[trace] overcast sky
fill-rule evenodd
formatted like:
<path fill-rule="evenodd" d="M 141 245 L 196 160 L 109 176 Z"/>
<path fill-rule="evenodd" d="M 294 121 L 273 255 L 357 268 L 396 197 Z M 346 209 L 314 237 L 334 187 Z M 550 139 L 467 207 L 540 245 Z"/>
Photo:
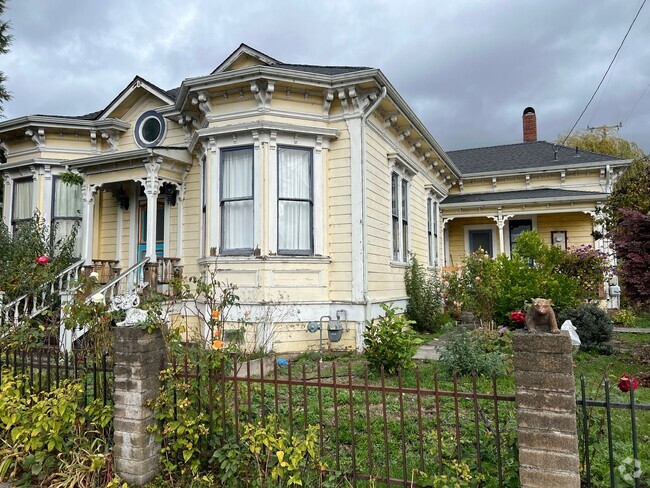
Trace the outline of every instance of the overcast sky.
<path fill-rule="evenodd" d="M 369 66 L 380 68 L 446 150 L 522 142 L 521 118 L 524 107 L 532 106 L 536 109 L 539 140 L 552 141 L 573 125 L 598 84 L 643 0 L 394 0 L 382 1 L 248 0 L 232 1 L 202 0 L 9 0 L 4 16 L 11 21 L 14 40 L 9 54 L 0 56 L 0 66 L 14 99 L 4 105 L 6 118 L 35 114 L 79 115 L 104 108 L 137 74 L 165 89 L 177 87 L 184 78 L 208 74 L 242 42 L 284 62 L 325 65 Z M 650 58 L 650 4 L 644 7 L 607 79 L 577 128 L 624 123 L 619 135 L 637 142 L 647 154 L 650 150 L 650 88 Z"/>

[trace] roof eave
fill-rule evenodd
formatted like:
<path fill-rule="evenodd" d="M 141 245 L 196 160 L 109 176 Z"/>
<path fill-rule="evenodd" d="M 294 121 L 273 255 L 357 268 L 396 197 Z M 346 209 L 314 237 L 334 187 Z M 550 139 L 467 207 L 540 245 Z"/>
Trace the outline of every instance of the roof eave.
<path fill-rule="evenodd" d="M 467 173 L 462 173 L 462 179 L 490 177 L 502 175 L 508 175 L 553 172 L 560 172 L 566 170 L 601 168 L 605 166 L 627 166 L 634 160 L 630 159 L 623 160 L 619 158 L 614 160 L 596 161 L 592 162 L 562 165 L 534 167 L 523 168 L 504 170 Z"/>
<path fill-rule="evenodd" d="M 34 126 L 41 128 L 60 128 L 84 130 L 114 129 L 124 133 L 130 126 L 130 124 L 119 119 L 111 118 L 100 120 L 90 120 L 52 116 L 48 116 L 30 115 L 4 121 L 0 123 L 0 134 L 11 131 Z"/>
<path fill-rule="evenodd" d="M 441 207 L 449 209 L 473 207 L 498 206 L 513 204 L 520 204 L 523 202 L 530 202 L 530 200 L 523 198 L 519 199 L 496 200 L 482 201 L 478 201 L 457 203 L 445 204 L 444 201 L 440 203 Z M 567 203 L 579 201 L 579 202 L 590 201 L 597 202 L 607 198 L 608 194 L 605 193 L 596 195 L 573 196 L 560 199 L 556 197 L 536 198 L 533 203 Z"/>

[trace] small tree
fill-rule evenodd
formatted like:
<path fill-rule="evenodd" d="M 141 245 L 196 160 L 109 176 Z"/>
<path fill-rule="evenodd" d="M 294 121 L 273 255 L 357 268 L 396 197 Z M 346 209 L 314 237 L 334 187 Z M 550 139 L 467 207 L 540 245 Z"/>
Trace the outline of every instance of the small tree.
<path fill-rule="evenodd" d="M 599 132 L 591 130 L 576 132 L 566 139 L 566 134 L 558 137 L 556 143 L 573 148 L 577 148 L 581 150 L 605 154 L 624 159 L 636 159 L 641 158 L 645 155 L 635 142 L 629 141 L 621 137 L 611 129 L 603 128 Z"/>
<path fill-rule="evenodd" d="M 406 292 L 409 298 L 409 301 L 405 312 L 408 319 L 414 322 L 413 326 L 417 331 L 424 332 L 432 332 L 436 330 L 439 324 L 438 318 L 442 311 L 442 298 L 439 279 L 436 274 L 427 275 L 415 256 L 412 256 L 411 263 L 404 276 Z"/>
<path fill-rule="evenodd" d="M 10 28 L 10 22 L 0 19 L 0 54 L 6 54 L 9 50 L 9 46 L 13 37 L 8 32 Z M 11 100 L 11 94 L 5 89 L 4 83 L 6 80 L 6 75 L 0 70 L 0 117 L 3 111 L 2 103 Z M 0 17 L 4 14 L 6 4 L 6 0 L 0 0 Z"/>
<path fill-rule="evenodd" d="M 650 307 L 650 245 L 650 216 L 634 210 L 620 209 L 618 211 L 622 217 L 612 232 L 613 241 L 619 261 L 618 268 L 626 298 L 635 306 L 646 308 Z"/>

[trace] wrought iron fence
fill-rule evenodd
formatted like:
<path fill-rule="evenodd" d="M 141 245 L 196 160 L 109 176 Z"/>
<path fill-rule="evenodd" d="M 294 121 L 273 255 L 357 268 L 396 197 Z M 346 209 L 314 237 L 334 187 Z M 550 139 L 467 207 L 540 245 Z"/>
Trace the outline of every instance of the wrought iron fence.
<path fill-rule="evenodd" d="M 622 388 L 630 390 L 624 395 L 625 401 L 612 401 L 609 377 L 604 377 L 603 384 L 604 399 L 596 400 L 589 398 L 586 393 L 585 378 L 583 374 L 580 379 L 580 395 L 577 399 L 578 413 L 578 430 L 580 445 L 581 467 L 581 477 L 585 487 L 623 486 L 650 487 L 650 477 L 648 471 L 650 467 L 650 432 L 643 432 L 643 441 L 639 441 L 639 416 L 643 416 L 644 425 L 650 425 L 650 404 L 638 404 L 635 399 L 635 388 L 630 379 L 627 387 Z"/>
<path fill-rule="evenodd" d="M 26 350 L 0 351 L 0 385 L 3 385 L 4 371 L 10 369 L 15 374 L 21 375 L 25 380 L 22 384 L 22 395 L 44 392 L 49 392 L 57 388 L 66 380 L 74 380 L 79 382 L 84 390 L 83 399 L 84 405 L 95 400 L 100 400 L 104 405 L 112 404 L 113 379 L 112 360 L 108 353 L 103 355 L 99 360 L 91 359 L 86 355 L 78 352 L 68 353 L 62 353 L 50 348 Z"/>
<path fill-rule="evenodd" d="M 516 459 L 516 426 L 514 396 L 498 393 L 496 379 L 445 377 L 436 370 L 424 376 L 419 368 L 399 372 L 394 376 L 369 371 L 367 366 L 348 363 L 342 370 L 336 363 L 304 363 L 296 367 L 291 361 L 266 367 L 262 360 L 258 366 L 250 362 L 227 368 L 224 363 L 207 373 L 197 366 L 182 362 L 175 377 L 188 387 L 177 393 L 193 399 L 207 416 L 210 433 L 222 437 L 222 442 L 238 442 L 247 426 L 258 424 L 264 426 L 271 414 L 290 435 L 303 435 L 311 425 L 317 428 L 320 460 L 326 464 L 328 471 L 344 478 L 353 486 L 365 486 L 372 479 L 372 486 L 411 485 L 444 473 L 458 475 L 456 470 L 465 465 L 476 480 L 485 479 L 483 486 L 515 486 L 518 481 L 518 467 Z"/>

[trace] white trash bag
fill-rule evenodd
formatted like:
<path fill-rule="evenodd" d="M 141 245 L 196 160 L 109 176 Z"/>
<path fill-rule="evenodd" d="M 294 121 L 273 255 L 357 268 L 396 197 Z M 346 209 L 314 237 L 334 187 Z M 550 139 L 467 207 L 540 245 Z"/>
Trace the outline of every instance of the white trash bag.
<path fill-rule="evenodd" d="M 575 327 L 570 320 L 567 320 L 562 324 L 561 329 L 563 331 L 568 331 L 570 336 L 573 347 L 580 347 L 581 341 Z"/>

